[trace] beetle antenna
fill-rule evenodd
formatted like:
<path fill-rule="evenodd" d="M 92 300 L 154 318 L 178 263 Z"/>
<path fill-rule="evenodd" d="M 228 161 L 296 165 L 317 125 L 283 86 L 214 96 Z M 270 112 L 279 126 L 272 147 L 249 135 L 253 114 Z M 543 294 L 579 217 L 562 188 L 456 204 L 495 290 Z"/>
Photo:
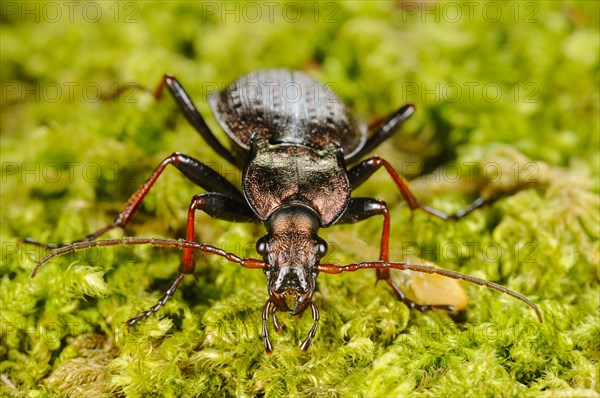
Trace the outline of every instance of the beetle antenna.
<path fill-rule="evenodd" d="M 241 265 L 246 268 L 263 269 L 266 267 L 266 263 L 261 260 L 250 258 L 241 258 L 232 253 L 223 250 L 216 247 L 182 239 L 146 238 L 125 237 L 121 239 L 116 239 L 76 242 L 70 245 L 59 247 L 38 261 L 31 274 L 32 279 L 46 263 L 53 258 L 66 254 L 95 247 L 148 245 L 158 247 L 168 247 L 180 249 L 184 249 L 189 248 L 201 250 L 203 252 L 217 255 L 223 257 L 227 260 Z"/>
<path fill-rule="evenodd" d="M 365 262 L 348 264 L 343 266 L 336 264 L 319 264 L 317 267 L 319 272 L 334 274 L 338 274 L 344 272 L 352 272 L 363 269 L 392 269 L 407 270 L 430 274 L 436 274 L 455 279 L 462 280 L 488 288 L 508 295 L 518 300 L 523 302 L 529 306 L 534 310 L 539 321 L 543 322 L 541 311 L 536 305 L 524 296 L 498 284 L 458 272 L 426 265 L 421 265 L 409 264 L 402 262 L 390 262 L 376 261 L 374 262 Z"/>

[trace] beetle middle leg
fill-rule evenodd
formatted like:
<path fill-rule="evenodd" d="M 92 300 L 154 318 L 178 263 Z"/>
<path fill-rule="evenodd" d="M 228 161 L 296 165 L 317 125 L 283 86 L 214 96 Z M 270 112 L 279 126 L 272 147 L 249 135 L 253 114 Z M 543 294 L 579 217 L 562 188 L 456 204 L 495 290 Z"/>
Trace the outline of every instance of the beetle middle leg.
<path fill-rule="evenodd" d="M 419 209 L 444 220 L 457 220 L 465 216 L 490 201 L 480 197 L 473 202 L 461 211 L 451 214 L 423 204 L 419 201 L 413 193 L 406 179 L 397 173 L 387 161 L 376 155 L 357 164 L 348 171 L 348 175 L 352 189 L 356 188 L 366 181 L 373 173 L 383 166 L 394 181 L 411 210 Z"/>
<path fill-rule="evenodd" d="M 143 200 L 162 173 L 167 165 L 171 164 L 176 168 L 190 180 L 199 186 L 207 190 L 224 194 L 234 198 L 243 203 L 245 203 L 243 196 L 239 190 L 230 182 L 211 168 L 203 163 L 194 158 L 184 154 L 175 152 L 164 159 L 145 182 L 138 189 L 130 198 L 125 206 L 112 222 L 106 226 L 76 241 L 90 241 L 95 239 L 109 231 L 117 227 L 123 228 L 129 221 Z M 45 247 L 50 249 L 62 246 L 65 244 L 44 244 L 36 241 L 30 238 L 25 238 L 23 242 Z"/>
<path fill-rule="evenodd" d="M 391 165 L 383 159 L 377 156 L 373 156 L 357 164 L 348 171 L 348 176 L 352 190 L 355 189 L 371 177 L 373 173 L 383 166 L 396 184 L 411 210 L 419 209 L 444 220 L 458 220 L 480 207 L 490 202 L 480 197 L 462 210 L 456 213 L 450 214 L 432 207 L 422 204 L 413 193 L 407 181 L 393 169 Z M 348 215 L 344 214 L 339 222 L 354 217 L 355 221 L 345 221 L 348 222 L 356 222 L 376 214 L 383 214 L 384 216 L 384 227 L 382 237 L 380 260 L 387 262 L 387 252 L 389 236 L 389 215 L 387 215 L 387 208 L 378 211 L 373 205 L 365 202 L 363 209 L 356 207 L 351 210 L 350 205 L 347 211 Z M 450 305 L 422 305 L 414 302 L 406 297 L 402 291 L 392 280 L 389 275 L 389 269 L 382 268 L 376 270 L 378 280 L 383 279 L 391 287 L 398 299 L 402 301 L 411 308 L 415 308 L 421 311 L 433 309 L 442 309 L 453 311 L 454 307 Z M 384 205 L 380 207 L 385 207 L 385 202 L 380 202 Z M 378 203 L 375 199 L 370 199 Z"/>
<path fill-rule="evenodd" d="M 244 203 L 220 193 L 210 192 L 196 195 L 192 198 L 188 213 L 186 241 L 195 241 L 195 235 L 194 227 L 195 223 L 195 212 L 200 209 L 212 217 L 228 221 L 241 222 L 251 222 L 256 220 L 254 214 L 248 205 Z M 183 249 L 183 253 L 179 272 L 176 278 L 164 295 L 159 300 L 156 305 L 134 317 L 127 321 L 127 325 L 131 326 L 139 321 L 148 317 L 159 310 L 172 297 L 185 275 L 193 273 L 195 266 L 195 260 L 193 254 L 194 248 L 188 247 Z"/>
<path fill-rule="evenodd" d="M 348 206 L 345 212 L 336 223 L 355 223 L 376 215 L 384 215 L 384 220 L 380 248 L 380 256 L 379 260 L 385 263 L 389 262 L 389 247 L 390 225 L 389 211 L 384 201 L 371 198 L 351 198 Z M 391 278 L 389 268 L 376 268 L 376 272 L 377 280 L 383 280 L 390 286 L 396 297 L 410 308 L 414 308 L 420 311 L 435 309 L 441 309 L 453 311 L 454 307 L 450 305 L 427 305 L 419 304 L 409 299 L 406 295 L 394 282 Z"/>

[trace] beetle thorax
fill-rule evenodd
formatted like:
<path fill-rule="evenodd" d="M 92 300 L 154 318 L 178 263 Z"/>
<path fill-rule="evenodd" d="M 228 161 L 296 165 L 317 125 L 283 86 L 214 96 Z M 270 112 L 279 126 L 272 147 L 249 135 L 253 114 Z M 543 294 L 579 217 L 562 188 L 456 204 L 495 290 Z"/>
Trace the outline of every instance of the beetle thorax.
<path fill-rule="evenodd" d="M 304 145 L 280 144 L 271 144 L 259 136 L 254 136 L 252 143 L 252 156 L 245 169 L 242 183 L 244 194 L 248 203 L 259 219 L 268 222 L 280 208 L 295 203 L 302 204 L 313 210 L 321 227 L 327 227 L 339 218 L 347 206 L 350 195 L 350 187 L 341 150 L 333 144 L 323 151 L 317 151 Z M 300 218 L 296 217 L 293 221 L 299 223 L 298 228 L 307 227 L 313 220 L 302 223 Z M 283 226 L 288 223 L 282 221 Z"/>

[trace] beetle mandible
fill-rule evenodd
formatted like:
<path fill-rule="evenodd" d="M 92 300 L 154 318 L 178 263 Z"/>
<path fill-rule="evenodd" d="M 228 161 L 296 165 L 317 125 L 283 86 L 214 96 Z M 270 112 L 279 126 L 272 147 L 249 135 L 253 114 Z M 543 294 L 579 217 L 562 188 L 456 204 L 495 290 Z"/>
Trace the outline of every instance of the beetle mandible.
<path fill-rule="evenodd" d="M 173 75 L 166 74 L 154 92 L 155 98 L 160 98 L 165 88 L 169 90 L 187 120 L 222 158 L 243 170 L 242 191 L 205 164 L 187 155 L 176 152 L 165 158 L 130 199 L 112 223 L 70 245 L 42 245 L 55 250 L 38 262 L 32 273 L 32 278 L 50 258 L 69 252 L 97 246 L 148 244 L 183 249 L 180 271 L 172 284 L 155 306 L 126 321 L 129 327 L 158 311 L 174 293 L 185 275 L 193 273 L 195 268 L 194 249 L 218 255 L 247 268 L 262 269 L 267 277 L 268 298 L 262 310 L 262 335 L 267 354 L 273 351 L 267 325 L 270 316 L 277 331 L 283 330 L 275 313 L 282 310 L 299 316 L 310 307 L 314 322 L 300 349 L 307 350 L 316 332 L 319 316 L 313 297 L 318 273 L 334 274 L 375 268 L 377 279 L 387 282 L 397 298 L 412 308 L 423 310 L 436 308 L 452 310 L 450 305 L 421 305 L 409 300 L 390 277 L 390 269 L 410 270 L 465 280 L 508 294 L 532 307 L 541 322 L 541 310 L 525 297 L 494 283 L 452 271 L 428 266 L 389 261 L 390 218 L 386 202 L 376 199 L 351 196 L 351 192 L 382 167 L 388 172 L 411 210 L 420 210 L 445 220 L 458 220 L 487 202 L 481 197 L 457 214 L 449 214 L 421 203 L 412 192 L 407 182 L 387 161 L 376 156 L 357 162 L 389 137 L 413 114 L 415 107 L 408 103 L 389 116 L 370 133 L 366 125 L 353 117 L 338 96 L 328 87 L 300 71 L 274 69 L 257 71 L 239 78 L 224 90 L 209 96 L 211 110 L 233 144 L 231 150 L 226 149 L 212 133 L 182 86 Z M 114 240 L 95 240 L 109 230 L 126 225 L 167 165 L 172 165 L 190 180 L 208 192 L 194 195 L 188 210 L 186 240 L 167 239 L 126 238 Z M 319 263 L 327 251 L 327 243 L 318 236 L 319 229 L 342 223 L 355 223 L 373 216 L 383 216 L 379 260 L 345 265 Z M 264 259 L 242 258 L 215 247 L 195 242 L 194 219 L 198 209 L 213 217 L 233 222 L 260 222 L 266 227 L 266 234 L 258 239 L 255 249 Z M 24 239 L 27 243 L 42 244 L 32 239 Z"/>

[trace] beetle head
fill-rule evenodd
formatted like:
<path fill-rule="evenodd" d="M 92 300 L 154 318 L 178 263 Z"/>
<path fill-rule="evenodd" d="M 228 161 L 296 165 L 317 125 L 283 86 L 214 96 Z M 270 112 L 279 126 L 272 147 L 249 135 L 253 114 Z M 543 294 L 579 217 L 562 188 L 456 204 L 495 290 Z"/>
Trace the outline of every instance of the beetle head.
<path fill-rule="evenodd" d="M 268 289 L 271 302 L 281 311 L 290 311 L 290 306 L 294 307 L 292 314 L 296 315 L 302 313 L 310 304 L 315 287 L 315 279 L 317 275 L 316 265 L 327 251 L 327 246 L 324 240 L 317 236 L 316 232 L 320 225 L 318 216 L 313 210 L 303 205 L 293 205 L 277 209 L 267 220 L 268 233 L 259 239 L 256 246 L 258 252 L 269 265 L 265 272 L 268 278 Z"/>

